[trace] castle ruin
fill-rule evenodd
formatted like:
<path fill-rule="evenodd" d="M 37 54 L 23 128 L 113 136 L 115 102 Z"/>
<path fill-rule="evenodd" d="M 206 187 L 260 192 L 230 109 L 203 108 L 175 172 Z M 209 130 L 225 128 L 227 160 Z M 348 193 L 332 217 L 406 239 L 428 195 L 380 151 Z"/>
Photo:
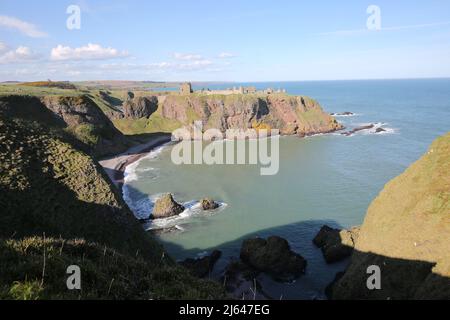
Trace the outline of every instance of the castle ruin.
<path fill-rule="evenodd" d="M 264 94 L 268 95 L 278 93 L 286 93 L 286 89 L 280 89 L 276 90 L 272 88 L 268 88 L 264 90 L 257 90 L 257 88 L 253 86 L 244 87 L 243 85 L 239 87 L 235 87 L 222 90 L 212 90 L 208 88 L 197 91 L 203 94 L 211 95 L 218 94 L 222 95 L 243 94 Z M 181 84 L 180 89 L 180 94 L 187 95 L 193 93 L 192 86 L 189 82 Z"/>
<path fill-rule="evenodd" d="M 182 84 L 181 83 L 180 90 L 180 94 L 185 95 L 187 95 L 193 93 L 192 87 L 191 83 L 187 82 Z"/>

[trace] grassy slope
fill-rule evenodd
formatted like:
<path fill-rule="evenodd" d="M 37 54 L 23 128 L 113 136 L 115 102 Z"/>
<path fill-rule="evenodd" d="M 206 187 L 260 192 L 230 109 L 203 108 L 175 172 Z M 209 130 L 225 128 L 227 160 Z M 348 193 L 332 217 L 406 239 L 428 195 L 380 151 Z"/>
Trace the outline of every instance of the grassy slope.
<path fill-rule="evenodd" d="M 74 139 L 44 115 L 39 121 L 32 121 L 33 116 L 26 112 L 6 112 L 0 109 L 0 204 L 2 208 L 0 216 L 0 298 L 16 299 L 57 298 L 169 298 L 198 298 L 224 297 L 220 286 L 214 283 L 195 279 L 165 256 L 160 246 L 143 231 L 128 208 L 107 181 L 96 163 L 86 154 L 74 147 Z M 78 264 L 82 270 L 82 291 L 76 292 L 65 290 L 66 268 L 72 264 Z"/>
<path fill-rule="evenodd" d="M 435 141 L 426 154 L 413 164 L 402 174 L 389 182 L 369 207 L 356 247 L 357 252 L 353 255 L 351 263 L 345 275 L 338 283 L 333 297 L 343 299 L 366 298 L 385 299 L 389 297 L 393 299 L 450 299 L 450 132 Z M 375 290 L 369 293 L 365 285 L 364 276 L 369 265 L 381 265 L 383 290 Z M 415 270 L 421 265 L 419 261 L 433 265 L 431 272 L 426 271 L 414 277 Z M 403 261 L 398 269 L 390 259 L 395 259 Z"/>

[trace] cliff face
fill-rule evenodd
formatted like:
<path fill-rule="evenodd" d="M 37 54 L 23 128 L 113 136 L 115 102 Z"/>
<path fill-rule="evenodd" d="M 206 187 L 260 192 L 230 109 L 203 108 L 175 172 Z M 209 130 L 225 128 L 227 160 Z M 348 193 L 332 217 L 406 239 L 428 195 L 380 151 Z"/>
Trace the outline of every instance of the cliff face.
<path fill-rule="evenodd" d="M 290 135 L 298 134 L 302 136 L 311 134 L 331 132 L 343 128 L 333 117 L 323 111 L 318 102 L 306 97 L 295 97 L 282 94 L 270 95 L 195 95 L 181 96 L 167 96 L 161 103 L 162 116 L 167 119 L 176 120 L 185 125 L 191 124 L 195 120 L 202 120 L 205 129 L 216 128 L 222 131 L 229 129 L 266 128 L 279 129 L 281 134 Z"/>
<path fill-rule="evenodd" d="M 84 144 L 89 152 L 97 156 L 118 153 L 126 149 L 128 143 L 120 131 L 115 128 L 113 124 L 97 105 L 87 96 L 82 95 L 80 96 L 46 96 L 41 98 L 24 96 L 8 96 L 0 98 L 0 107 L 11 116 L 18 116 L 27 118 L 31 120 L 43 120 L 45 124 L 50 125 L 57 123 L 63 127 L 82 143 Z"/>
<path fill-rule="evenodd" d="M 57 116 L 43 105 L 37 98 L 15 97 L 0 101 L 0 286 L 0 299 L 203 299 L 224 297 L 219 284 L 194 278 L 167 257 L 159 244 L 145 232 L 105 176 L 102 170 L 94 160 L 73 143 L 75 139 L 66 129 L 66 125 L 74 126 L 81 121 L 96 123 L 95 114 L 89 111 L 90 106 L 81 106 L 80 102 L 52 101 L 52 109 L 62 113 Z M 66 289 L 66 268 L 71 265 L 79 265 L 82 273 L 82 291 Z"/>
<path fill-rule="evenodd" d="M 124 118 L 131 119 L 148 118 L 157 110 L 158 106 L 158 101 L 157 97 L 152 96 L 148 97 L 139 97 L 128 99 L 123 105 Z"/>
<path fill-rule="evenodd" d="M 344 275 L 332 288 L 332 299 L 450 299 L 450 132 L 434 142 L 425 156 L 412 165 L 401 175 L 388 183 L 369 208 L 357 242 L 351 263 Z M 381 290 L 368 290 L 366 285 L 367 269 L 371 265 L 378 265 L 381 270 Z"/>

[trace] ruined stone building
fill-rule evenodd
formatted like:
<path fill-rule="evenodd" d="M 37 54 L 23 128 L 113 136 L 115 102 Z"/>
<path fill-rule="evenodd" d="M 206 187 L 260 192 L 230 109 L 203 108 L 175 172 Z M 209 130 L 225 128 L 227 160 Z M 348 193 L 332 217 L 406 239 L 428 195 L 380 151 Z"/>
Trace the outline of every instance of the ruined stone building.
<path fill-rule="evenodd" d="M 185 95 L 193 93 L 192 87 L 191 83 L 187 82 L 182 84 L 181 83 L 180 90 L 180 94 Z"/>

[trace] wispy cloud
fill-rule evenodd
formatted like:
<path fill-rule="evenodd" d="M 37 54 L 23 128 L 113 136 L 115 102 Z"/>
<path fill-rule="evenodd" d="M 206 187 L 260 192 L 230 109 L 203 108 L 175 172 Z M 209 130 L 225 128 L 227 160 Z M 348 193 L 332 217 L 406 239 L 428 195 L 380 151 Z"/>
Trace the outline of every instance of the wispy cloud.
<path fill-rule="evenodd" d="M 109 59 L 118 58 L 128 57 L 129 55 L 127 51 L 120 51 L 116 49 L 109 47 L 105 48 L 98 44 L 89 43 L 88 45 L 76 48 L 72 48 L 67 46 L 59 45 L 51 50 L 51 60 L 57 61 L 74 60 L 105 60 Z"/>
<path fill-rule="evenodd" d="M 105 70 L 113 70 L 117 71 L 126 70 L 133 70 L 137 71 L 141 70 L 151 70 L 168 71 L 175 72 L 186 71 L 205 70 L 214 65 L 213 61 L 207 60 L 201 60 L 197 61 L 192 61 L 180 63 L 178 62 L 159 62 L 143 64 L 123 63 L 116 63 L 104 64 L 100 67 Z"/>
<path fill-rule="evenodd" d="M 424 24 L 408 25 L 388 27 L 381 28 L 380 30 L 358 29 L 340 30 L 328 32 L 319 33 L 315 35 L 328 36 L 326 35 L 348 36 L 359 35 L 369 33 L 376 31 L 397 31 L 413 29 L 419 29 L 449 25 L 450 25 L 450 21 L 446 22 L 428 23 Z"/>
<path fill-rule="evenodd" d="M 219 54 L 218 57 L 218 58 L 223 59 L 225 59 L 237 57 L 238 56 L 232 53 L 227 52 L 223 52 Z"/>
<path fill-rule="evenodd" d="M 23 21 L 17 18 L 3 15 L 0 15 L 0 27 L 3 27 L 16 30 L 27 36 L 34 38 L 37 38 L 44 37 L 48 36 L 47 33 L 40 31 L 35 25 L 25 21 Z"/>
<path fill-rule="evenodd" d="M 203 56 L 202 56 L 198 54 L 184 53 L 179 53 L 177 52 L 173 54 L 173 57 L 178 60 L 184 60 L 189 61 L 202 60 L 204 59 Z"/>

